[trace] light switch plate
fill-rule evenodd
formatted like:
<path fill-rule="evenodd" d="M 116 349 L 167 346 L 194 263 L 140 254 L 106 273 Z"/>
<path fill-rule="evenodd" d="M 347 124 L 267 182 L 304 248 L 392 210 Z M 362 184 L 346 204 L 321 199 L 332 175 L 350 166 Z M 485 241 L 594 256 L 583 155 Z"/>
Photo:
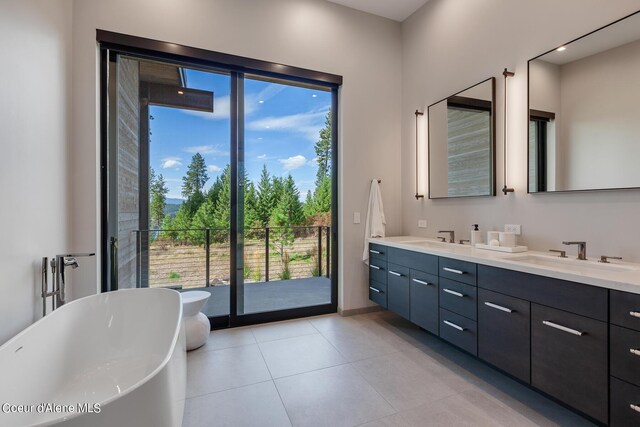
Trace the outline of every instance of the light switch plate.
<path fill-rule="evenodd" d="M 521 225 L 511 224 L 505 224 L 504 229 L 505 232 L 512 232 L 516 234 L 517 235 L 521 235 Z"/>
<path fill-rule="evenodd" d="M 359 224 L 361 223 L 360 212 L 354 212 L 353 217 L 353 223 L 355 224 Z"/>
<path fill-rule="evenodd" d="M 427 221 L 425 220 L 419 220 L 418 223 L 418 227 L 421 228 L 427 228 Z"/>

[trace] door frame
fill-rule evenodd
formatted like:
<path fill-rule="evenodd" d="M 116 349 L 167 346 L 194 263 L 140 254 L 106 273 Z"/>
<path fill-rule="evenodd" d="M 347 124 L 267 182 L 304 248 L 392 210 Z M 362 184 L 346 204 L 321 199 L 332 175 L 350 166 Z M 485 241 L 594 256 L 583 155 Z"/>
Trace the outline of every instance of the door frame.
<path fill-rule="evenodd" d="M 117 283 L 110 283 L 109 269 L 111 269 L 109 237 L 109 176 L 108 172 L 109 148 L 109 98 L 108 90 L 110 53 L 129 55 L 145 59 L 161 60 L 198 68 L 229 72 L 231 76 L 231 181 L 231 253 L 230 274 L 230 313 L 227 326 L 239 326 L 337 312 L 338 298 L 338 269 L 339 261 L 338 242 L 339 228 L 338 205 L 338 132 L 339 118 L 338 102 L 339 90 L 343 81 L 342 76 L 248 58 L 155 40 L 106 31 L 97 29 L 96 36 L 100 51 L 100 123 L 101 259 L 101 292 L 117 290 Z M 244 149 L 244 87 L 243 80 L 245 74 L 328 88 L 331 93 L 332 115 L 332 135 L 331 158 L 332 178 L 331 275 L 331 302 L 326 304 L 274 311 L 238 315 L 237 307 L 238 291 L 238 274 L 242 275 L 242 262 L 238 263 L 238 239 L 240 229 L 238 225 L 238 151 Z M 212 327 L 224 327 L 224 316 L 210 317 Z"/>

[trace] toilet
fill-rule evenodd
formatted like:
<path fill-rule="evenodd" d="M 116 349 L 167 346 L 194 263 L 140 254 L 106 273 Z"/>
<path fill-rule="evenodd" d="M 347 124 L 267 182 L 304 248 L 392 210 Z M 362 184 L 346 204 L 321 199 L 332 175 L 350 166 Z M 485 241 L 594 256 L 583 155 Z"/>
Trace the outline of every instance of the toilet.
<path fill-rule="evenodd" d="M 195 350 L 205 344 L 210 332 L 210 323 L 206 315 L 200 311 L 206 303 L 211 295 L 208 291 L 189 291 L 181 293 L 183 309 L 183 316 L 185 328 L 186 344 L 186 351 Z"/>

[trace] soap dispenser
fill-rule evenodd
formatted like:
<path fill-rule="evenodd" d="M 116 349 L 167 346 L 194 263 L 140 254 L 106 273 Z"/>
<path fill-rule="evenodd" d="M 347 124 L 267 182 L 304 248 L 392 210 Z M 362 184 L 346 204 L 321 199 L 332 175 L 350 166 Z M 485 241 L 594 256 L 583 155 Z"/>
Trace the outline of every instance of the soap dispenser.
<path fill-rule="evenodd" d="M 474 246 L 478 244 L 482 243 L 482 234 L 478 227 L 480 225 L 476 224 L 471 225 L 475 228 L 471 231 L 471 238 L 470 236 L 471 245 Z"/>

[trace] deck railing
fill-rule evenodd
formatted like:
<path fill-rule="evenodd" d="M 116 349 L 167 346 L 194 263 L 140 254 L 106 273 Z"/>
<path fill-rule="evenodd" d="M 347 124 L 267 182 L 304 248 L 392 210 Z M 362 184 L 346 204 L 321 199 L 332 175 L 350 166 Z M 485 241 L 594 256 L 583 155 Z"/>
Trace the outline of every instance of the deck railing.
<path fill-rule="evenodd" d="M 230 261 L 231 257 L 230 230 L 221 228 L 164 229 L 136 230 L 137 287 L 156 287 L 189 288 L 228 285 L 231 277 Z M 243 237 L 237 245 L 243 248 L 243 282 L 264 282 L 331 275 L 330 249 L 331 245 L 331 226 L 291 226 L 285 227 L 246 228 Z"/>

